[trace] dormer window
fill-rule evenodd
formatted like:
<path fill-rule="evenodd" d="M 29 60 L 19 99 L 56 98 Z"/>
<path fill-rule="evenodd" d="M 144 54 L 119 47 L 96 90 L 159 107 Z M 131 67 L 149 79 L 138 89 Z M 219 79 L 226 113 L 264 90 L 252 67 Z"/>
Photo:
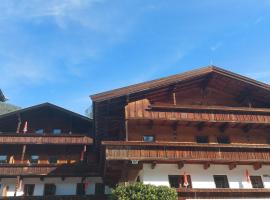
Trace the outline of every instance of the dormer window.
<path fill-rule="evenodd" d="M 5 155 L 0 155 L 0 164 L 6 164 L 7 162 L 7 156 Z"/>
<path fill-rule="evenodd" d="M 44 133 L 44 129 L 36 129 L 35 133 L 41 135 L 45 134 Z"/>
<path fill-rule="evenodd" d="M 53 135 L 59 135 L 63 132 L 62 131 L 61 129 L 53 129 L 53 133 L 52 131 Z"/>
<path fill-rule="evenodd" d="M 155 137 L 152 135 L 147 135 L 143 136 L 143 141 L 146 142 L 154 142 L 155 141 Z"/>

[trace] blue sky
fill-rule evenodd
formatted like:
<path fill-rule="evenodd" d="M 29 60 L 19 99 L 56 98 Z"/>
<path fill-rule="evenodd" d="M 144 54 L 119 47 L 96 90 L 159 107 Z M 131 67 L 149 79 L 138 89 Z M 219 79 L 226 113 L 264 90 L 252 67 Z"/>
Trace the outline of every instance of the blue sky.
<path fill-rule="evenodd" d="M 233 71 L 265 82 L 270 83 L 270 0 L 200 0 L 99 0 L 1 0 L 0 7 L 0 87 L 9 99 L 9 103 L 24 107 L 44 102 L 50 102 L 83 114 L 86 109 L 91 103 L 88 95 L 100 92 L 197 68 L 211 64 L 217 65 Z"/>

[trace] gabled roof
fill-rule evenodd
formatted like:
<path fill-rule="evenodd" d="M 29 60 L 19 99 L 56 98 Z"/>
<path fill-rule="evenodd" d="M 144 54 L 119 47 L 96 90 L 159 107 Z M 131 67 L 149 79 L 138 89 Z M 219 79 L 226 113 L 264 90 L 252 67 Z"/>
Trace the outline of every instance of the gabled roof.
<path fill-rule="evenodd" d="M 14 115 L 16 115 L 30 111 L 33 111 L 37 109 L 44 108 L 50 108 L 55 109 L 73 116 L 80 118 L 84 120 L 92 121 L 91 119 L 87 117 L 71 111 L 61 107 L 55 105 L 47 102 L 45 103 L 44 103 L 36 105 L 26 108 L 21 109 L 11 112 L 1 115 L 0 114 L 0 119 L 6 117 Z"/>
<path fill-rule="evenodd" d="M 1 89 L 0 90 L 0 102 L 3 102 L 7 100 L 3 93 Z"/>
<path fill-rule="evenodd" d="M 246 84 L 254 86 L 270 92 L 270 85 L 263 83 L 247 77 L 234 73 L 218 67 L 214 66 L 209 66 L 207 67 L 206 67 L 171 76 L 163 78 L 145 82 L 113 90 L 101 93 L 96 94 L 91 96 L 91 99 L 95 102 L 99 102 L 104 101 L 123 96 L 125 96 L 145 91 L 155 89 L 157 89 L 161 87 L 167 86 L 178 83 L 198 77 L 207 75 L 212 73 L 216 73 L 223 76 L 227 77 L 246 83 Z"/>

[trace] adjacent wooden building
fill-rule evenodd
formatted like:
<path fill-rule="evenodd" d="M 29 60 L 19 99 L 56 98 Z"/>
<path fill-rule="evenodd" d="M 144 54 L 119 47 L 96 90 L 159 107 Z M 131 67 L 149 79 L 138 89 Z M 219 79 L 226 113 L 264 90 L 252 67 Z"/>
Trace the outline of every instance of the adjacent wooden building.
<path fill-rule="evenodd" d="M 79 196 L 100 194 L 104 193 L 104 188 L 100 174 L 93 147 L 92 120 L 86 117 L 54 105 L 49 103 L 42 104 L 8 113 L 0 116 L 0 193 L 2 197 L 9 196 L 28 196 L 27 199 L 31 196 L 48 196 L 75 195 Z"/>
<path fill-rule="evenodd" d="M 158 185 L 165 185 L 176 188 L 179 192 L 179 199 L 206 198 L 270 198 L 270 86 L 252 79 L 234 73 L 214 66 L 200 69 L 160 79 L 126 87 L 98 94 L 91 96 L 93 103 L 95 138 L 95 146 L 103 152 L 100 159 L 104 167 L 103 178 L 105 184 L 112 186 L 116 184 L 137 181 Z"/>

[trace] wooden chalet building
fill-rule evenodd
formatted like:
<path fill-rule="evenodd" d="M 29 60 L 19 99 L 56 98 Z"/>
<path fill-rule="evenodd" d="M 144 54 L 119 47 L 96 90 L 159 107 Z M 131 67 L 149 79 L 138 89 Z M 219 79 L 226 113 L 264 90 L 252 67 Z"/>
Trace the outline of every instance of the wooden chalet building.
<path fill-rule="evenodd" d="M 31 199 L 30 196 L 45 196 L 64 195 L 69 198 L 64 199 L 85 199 L 79 197 L 104 193 L 104 188 L 101 177 L 99 177 L 99 169 L 96 160 L 93 147 L 92 130 L 92 121 L 88 118 L 49 103 L 42 104 L 19 110 L 6 114 L 0 116 L 0 194 L 2 197 L 9 196 L 28 196 L 23 199 Z"/>
<path fill-rule="evenodd" d="M 266 198 L 270 199 L 270 86 L 265 84 L 214 66 L 208 67 L 164 78 L 109 91 L 91 96 L 93 103 L 95 149 L 96 148 L 102 152 L 98 160 L 104 165 L 103 176 L 104 184 L 111 186 L 121 183 L 140 181 L 147 184 L 164 185 L 178 189 L 180 199 L 229 198 Z"/>

